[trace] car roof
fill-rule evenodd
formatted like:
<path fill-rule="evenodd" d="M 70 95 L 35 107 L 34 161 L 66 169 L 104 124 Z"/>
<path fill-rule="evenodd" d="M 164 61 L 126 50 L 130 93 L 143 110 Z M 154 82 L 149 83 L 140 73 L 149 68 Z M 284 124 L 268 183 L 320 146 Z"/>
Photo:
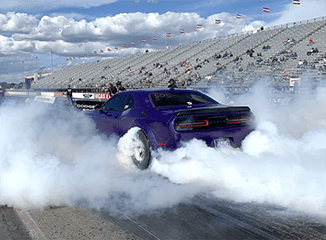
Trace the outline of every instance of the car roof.
<path fill-rule="evenodd" d="M 199 92 L 198 90 L 192 89 L 186 89 L 170 88 L 172 89 L 166 88 L 146 88 L 142 89 L 134 89 L 121 92 L 119 92 L 119 94 L 124 93 L 132 93 L 130 94 L 139 93 L 148 93 L 161 92 L 165 92 L 172 91 L 170 92 L 176 91 L 180 92 L 181 91 L 185 91 L 183 92 L 190 91 L 194 91 Z"/>
<path fill-rule="evenodd" d="M 151 108 L 155 107 L 153 103 L 148 103 L 151 102 L 152 102 L 152 100 L 148 98 L 150 93 L 170 92 L 168 91 L 175 92 L 200 92 L 200 91 L 192 89 L 184 89 L 172 88 L 174 89 L 166 88 L 147 88 L 143 89 L 135 89 L 123 91 L 116 94 L 114 95 L 130 94 L 134 95 L 135 99 L 134 98 L 136 105 L 143 106 L 147 105 L 146 106 Z M 150 101 L 147 103 L 145 103 L 145 100 L 146 98 Z"/>
<path fill-rule="evenodd" d="M 128 90 L 131 91 L 151 91 L 155 92 L 160 91 L 171 91 L 176 90 L 183 91 L 187 89 L 184 89 L 173 88 L 173 90 L 170 89 L 172 88 L 141 88 L 143 89 L 138 89 Z"/>

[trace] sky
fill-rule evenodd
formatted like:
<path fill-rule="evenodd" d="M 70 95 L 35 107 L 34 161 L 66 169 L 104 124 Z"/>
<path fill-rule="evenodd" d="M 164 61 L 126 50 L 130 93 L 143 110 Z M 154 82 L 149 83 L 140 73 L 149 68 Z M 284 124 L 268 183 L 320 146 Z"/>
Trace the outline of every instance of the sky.
<path fill-rule="evenodd" d="M 190 1 L 154 0 L 76 0 L 65 1 L 61 0 L 0 0 L 0 82 L 11 82 L 16 83 L 23 82 L 26 76 L 31 75 L 35 72 L 50 72 L 72 65 L 95 61 L 99 59 L 118 57 L 143 52 L 147 49 L 156 49 L 199 41 L 257 29 L 263 26 L 274 26 L 326 16 L 326 0 L 301 0 L 299 5 L 294 5 L 291 0 L 194 0 Z M 263 7 L 271 9 L 268 13 L 262 11 Z M 242 14 L 242 19 L 236 18 L 236 14 Z M 214 20 L 221 20 L 221 24 L 216 24 Z M 197 29 L 198 24 L 202 25 L 202 29 Z M 152 36 L 156 36 L 158 40 L 154 41 Z M 180 29 L 184 29 L 185 33 L 180 33 Z M 171 37 L 166 37 L 167 33 L 171 33 Z"/>

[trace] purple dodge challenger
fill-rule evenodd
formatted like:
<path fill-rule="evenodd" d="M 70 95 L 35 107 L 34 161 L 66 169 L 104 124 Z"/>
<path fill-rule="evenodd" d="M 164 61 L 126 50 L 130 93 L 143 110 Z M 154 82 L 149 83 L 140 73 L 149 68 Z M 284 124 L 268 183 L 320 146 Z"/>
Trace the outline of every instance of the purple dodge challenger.
<path fill-rule="evenodd" d="M 133 161 L 138 168 L 143 169 L 148 167 L 151 157 L 151 149 L 155 150 L 159 148 L 170 150 L 174 150 L 181 146 L 181 142 L 190 140 L 194 138 L 204 140 L 208 146 L 215 147 L 222 145 L 230 145 L 235 147 L 239 147 L 242 141 L 253 129 L 253 115 L 249 107 L 245 106 L 228 106 L 220 104 L 210 97 L 199 91 L 193 90 L 171 89 L 142 89 L 125 91 L 116 94 L 101 106 L 87 113 L 96 123 L 98 129 L 108 135 L 115 134 L 121 137 L 131 128 L 136 127 L 140 129 L 136 135 L 137 142 L 133 157 Z"/>

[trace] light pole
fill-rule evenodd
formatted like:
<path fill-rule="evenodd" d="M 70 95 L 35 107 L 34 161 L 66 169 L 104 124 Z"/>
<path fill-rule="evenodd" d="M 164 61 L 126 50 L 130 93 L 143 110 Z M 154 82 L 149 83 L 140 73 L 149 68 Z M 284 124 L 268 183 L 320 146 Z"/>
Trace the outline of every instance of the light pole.
<path fill-rule="evenodd" d="M 53 51 L 51 51 L 51 61 L 52 73 L 53 71 L 53 61 L 52 57 Z"/>
<path fill-rule="evenodd" d="M 38 57 L 36 55 L 35 59 L 36 65 L 36 71 L 38 71 L 38 62 L 37 64 Z"/>

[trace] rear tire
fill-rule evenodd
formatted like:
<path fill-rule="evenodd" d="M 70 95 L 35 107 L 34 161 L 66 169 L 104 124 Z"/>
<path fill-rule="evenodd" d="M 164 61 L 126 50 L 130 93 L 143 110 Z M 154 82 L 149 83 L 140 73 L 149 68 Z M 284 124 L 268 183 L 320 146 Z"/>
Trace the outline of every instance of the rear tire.
<path fill-rule="evenodd" d="M 143 131 L 139 130 L 135 135 L 134 139 L 133 140 L 134 142 L 132 151 L 133 151 L 132 159 L 134 163 L 138 168 L 142 170 L 147 168 L 149 165 L 151 157 L 150 146 L 149 142 L 147 137 Z"/>

